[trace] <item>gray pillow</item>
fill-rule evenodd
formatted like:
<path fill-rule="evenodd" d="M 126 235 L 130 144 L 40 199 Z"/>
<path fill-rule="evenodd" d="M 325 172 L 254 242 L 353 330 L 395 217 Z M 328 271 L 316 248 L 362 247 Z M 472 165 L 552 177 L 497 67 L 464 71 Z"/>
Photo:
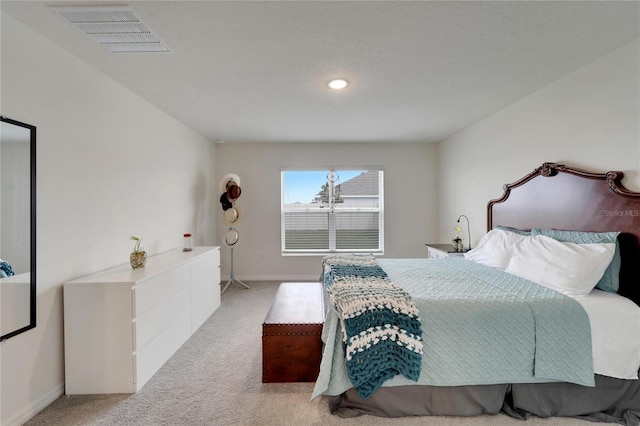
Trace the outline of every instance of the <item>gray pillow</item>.
<path fill-rule="evenodd" d="M 517 234 L 526 236 L 531 235 L 531 231 L 526 231 L 515 228 L 504 226 L 498 225 L 493 228 L 495 229 L 500 229 L 500 230 L 512 232 Z"/>

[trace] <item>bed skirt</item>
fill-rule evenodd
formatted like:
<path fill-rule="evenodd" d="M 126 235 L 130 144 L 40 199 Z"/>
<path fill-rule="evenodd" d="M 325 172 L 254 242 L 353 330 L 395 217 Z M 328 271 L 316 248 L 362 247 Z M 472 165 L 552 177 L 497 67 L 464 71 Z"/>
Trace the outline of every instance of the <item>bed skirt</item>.
<path fill-rule="evenodd" d="M 338 396 L 329 397 L 329 407 L 332 413 L 347 418 L 366 414 L 383 417 L 424 416 L 472 416 L 503 413 L 516 418 L 525 419 L 532 415 L 540 417 L 575 417 L 593 421 L 616 423 L 631 426 L 638 426 L 640 422 L 640 380 L 624 380 L 596 375 L 596 388 L 591 388 L 568 383 L 508 384 L 445 387 L 423 386 L 404 386 L 379 388 L 368 400 L 361 399 L 353 388 Z"/>

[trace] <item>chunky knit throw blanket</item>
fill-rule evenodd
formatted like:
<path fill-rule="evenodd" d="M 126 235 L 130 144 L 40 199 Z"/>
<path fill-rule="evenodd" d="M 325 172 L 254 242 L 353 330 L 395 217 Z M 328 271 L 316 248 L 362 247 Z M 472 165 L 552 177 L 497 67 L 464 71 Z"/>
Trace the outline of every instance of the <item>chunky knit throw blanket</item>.
<path fill-rule="evenodd" d="M 348 375 L 356 390 L 363 399 L 367 399 L 387 380 L 399 374 L 416 382 L 420 376 L 421 362 L 423 350 L 421 324 L 416 307 L 408 294 L 393 283 L 372 255 L 329 255 L 323 259 L 323 283 L 328 292 L 331 301 L 341 319 Z"/>
<path fill-rule="evenodd" d="M 11 265 L 7 262 L 0 259 L 0 271 L 2 272 L 2 276 L 5 277 L 9 277 L 14 275 L 14 272 Z"/>

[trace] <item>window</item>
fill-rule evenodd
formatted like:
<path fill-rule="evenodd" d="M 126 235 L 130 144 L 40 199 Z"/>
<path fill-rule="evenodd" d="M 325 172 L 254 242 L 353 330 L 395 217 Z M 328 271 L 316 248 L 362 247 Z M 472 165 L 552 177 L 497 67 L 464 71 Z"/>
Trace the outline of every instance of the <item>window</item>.
<path fill-rule="evenodd" d="M 341 252 L 348 253 L 364 252 L 371 253 L 383 253 L 384 246 L 383 223 L 383 171 L 376 169 L 346 169 L 342 170 L 286 170 L 281 173 L 282 188 L 281 207 L 281 233 L 282 253 L 286 255 L 305 255 Z"/>

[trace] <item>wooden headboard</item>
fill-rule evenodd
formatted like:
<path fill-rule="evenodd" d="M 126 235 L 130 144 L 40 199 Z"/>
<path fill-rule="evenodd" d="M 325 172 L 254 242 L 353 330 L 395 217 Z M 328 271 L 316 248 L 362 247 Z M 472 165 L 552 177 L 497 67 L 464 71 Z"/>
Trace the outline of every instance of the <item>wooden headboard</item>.
<path fill-rule="evenodd" d="M 623 172 L 613 171 L 599 174 L 581 170 L 554 163 L 544 163 L 539 167 L 514 183 L 504 185 L 504 195 L 500 198 L 488 202 L 488 231 L 498 225 L 527 230 L 534 228 L 599 232 L 620 231 L 619 241 L 621 257 L 620 285 L 619 294 L 629 298 L 640 306 L 640 193 L 630 191 L 623 187 L 620 181 L 623 176 Z"/>

